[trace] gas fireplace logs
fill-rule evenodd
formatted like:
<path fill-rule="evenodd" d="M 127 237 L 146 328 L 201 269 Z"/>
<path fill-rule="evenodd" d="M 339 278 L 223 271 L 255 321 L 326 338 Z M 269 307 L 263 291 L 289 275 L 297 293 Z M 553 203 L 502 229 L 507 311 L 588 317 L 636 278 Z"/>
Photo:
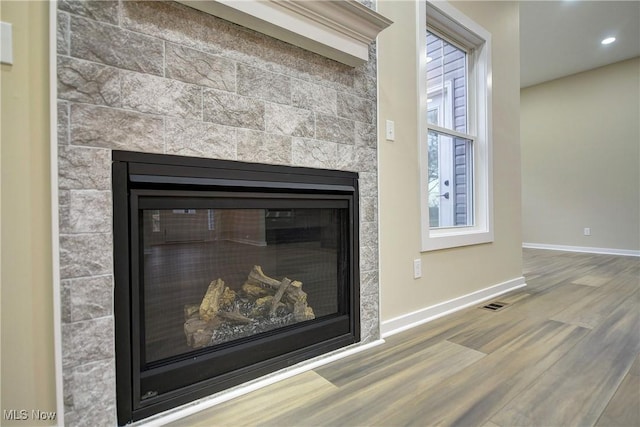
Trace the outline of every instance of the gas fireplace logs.
<path fill-rule="evenodd" d="M 314 312 L 307 302 L 307 295 L 302 289 L 302 283 L 285 277 L 280 281 L 265 275 L 260 266 L 256 265 L 249 274 L 247 280 L 237 292 L 226 286 L 224 281 L 220 278 L 211 282 L 200 304 L 187 304 L 184 308 L 185 321 L 184 328 L 188 347 L 200 348 L 262 332 L 295 323 L 316 318 Z"/>

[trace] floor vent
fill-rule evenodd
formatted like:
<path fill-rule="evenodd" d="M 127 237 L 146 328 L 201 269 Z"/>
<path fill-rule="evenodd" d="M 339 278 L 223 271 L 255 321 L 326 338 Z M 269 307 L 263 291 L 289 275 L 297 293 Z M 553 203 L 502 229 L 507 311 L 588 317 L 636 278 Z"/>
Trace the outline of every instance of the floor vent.
<path fill-rule="evenodd" d="M 491 311 L 498 311 L 502 309 L 508 305 L 507 303 L 501 302 L 493 302 L 480 307 L 484 309 Z"/>

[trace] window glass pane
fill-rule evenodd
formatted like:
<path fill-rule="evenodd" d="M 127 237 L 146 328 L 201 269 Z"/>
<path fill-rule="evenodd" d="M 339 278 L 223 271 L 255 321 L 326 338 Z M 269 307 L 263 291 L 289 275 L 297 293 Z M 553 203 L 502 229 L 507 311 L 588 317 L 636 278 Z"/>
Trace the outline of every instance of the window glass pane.
<path fill-rule="evenodd" d="M 460 132 L 467 133 L 467 85 L 466 52 L 454 46 L 427 30 L 427 61 L 428 121 L 431 124 Z"/>
<path fill-rule="evenodd" d="M 467 139 L 455 137 L 429 130 L 428 135 L 428 184 L 427 188 L 428 194 L 429 220 L 431 228 L 469 226 L 473 226 L 473 202 L 472 191 L 473 161 L 472 157 L 473 149 L 472 141 Z"/>

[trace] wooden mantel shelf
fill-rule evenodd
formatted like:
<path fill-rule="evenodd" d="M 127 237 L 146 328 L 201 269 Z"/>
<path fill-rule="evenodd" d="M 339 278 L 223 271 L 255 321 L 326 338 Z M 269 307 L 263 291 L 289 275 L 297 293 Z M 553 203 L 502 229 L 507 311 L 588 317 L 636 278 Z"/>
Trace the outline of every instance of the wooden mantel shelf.
<path fill-rule="evenodd" d="M 183 4 L 314 52 L 340 62 L 354 67 L 362 64 L 368 60 L 368 47 L 382 30 L 391 25 L 392 21 L 354 0 L 297 0 L 177 0 Z"/>

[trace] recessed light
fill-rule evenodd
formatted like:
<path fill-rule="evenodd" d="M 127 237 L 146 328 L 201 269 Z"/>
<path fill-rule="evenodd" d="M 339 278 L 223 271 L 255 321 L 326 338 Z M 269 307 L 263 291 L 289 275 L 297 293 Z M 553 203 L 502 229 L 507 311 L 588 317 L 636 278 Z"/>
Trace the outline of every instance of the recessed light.
<path fill-rule="evenodd" d="M 433 59 L 433 58 L 427 56 L 427 63 L 431 62 Z"/>
<path fill-rule="evenodd" d="M 613 43 L 616 39 L 615 37 L 610 37 L 603 39 L 601 42 L 601 44 L 606 45 Z"/>

